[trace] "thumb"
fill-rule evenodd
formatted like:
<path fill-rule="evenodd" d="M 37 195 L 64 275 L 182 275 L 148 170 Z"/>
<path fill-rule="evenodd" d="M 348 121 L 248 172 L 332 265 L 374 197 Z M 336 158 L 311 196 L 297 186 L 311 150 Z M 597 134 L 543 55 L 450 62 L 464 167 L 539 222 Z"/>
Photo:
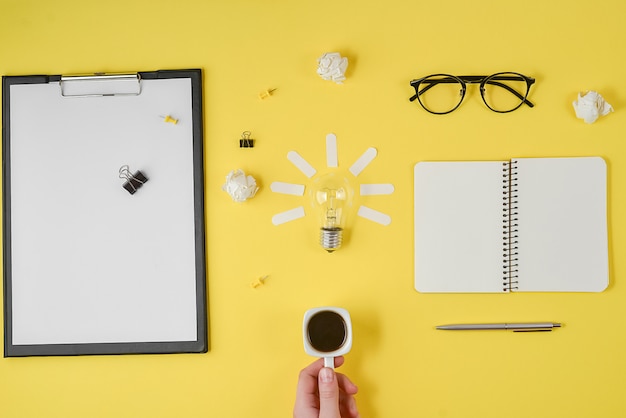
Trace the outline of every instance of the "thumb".
<path fill-rule="evenodd" d="M 339 392 L 338 383 L 333 369 L 325 367 L 320 370 L 318 377 L 318 382 L 320 402 L 320 413 L 319 418 L 340 418 L 339 405 Z"/>

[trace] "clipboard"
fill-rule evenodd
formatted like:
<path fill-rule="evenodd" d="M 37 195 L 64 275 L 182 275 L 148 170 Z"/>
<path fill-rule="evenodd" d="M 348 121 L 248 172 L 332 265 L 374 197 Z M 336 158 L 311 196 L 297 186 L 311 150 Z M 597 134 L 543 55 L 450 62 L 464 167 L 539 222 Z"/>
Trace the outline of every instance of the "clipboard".
<path fill-rule="evenodd" d="M 208 351 L 205 232 L 202 85 L 201 69 L 80 76 L 4 76 L 2 82 L 4 313 L 5 356 L 201 353 Z"/>

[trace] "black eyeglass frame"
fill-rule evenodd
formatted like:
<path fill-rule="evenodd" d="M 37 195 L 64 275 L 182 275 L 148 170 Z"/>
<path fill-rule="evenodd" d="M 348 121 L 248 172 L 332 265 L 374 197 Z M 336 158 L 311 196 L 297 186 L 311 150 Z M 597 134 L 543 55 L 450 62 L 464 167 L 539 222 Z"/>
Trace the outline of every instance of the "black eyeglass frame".
<path fill-rule="evenodd" d="M 486 76 L 456 76 L 448 74 L 434 74 L 410 81 L 410 85 L 416 90 L 416 94 L 409 98 L 411 102 L 417 99 L 421 106 L 430 113 L 435 114 L 447 114 L 452 112 L 460 106 L 464 99 L 467 88 L 467 84 L 480 84 L 480 91 L 482 99 L 486 106 L 491 110 L 497 113 L 508 113 L 513 111 L 525 104 L 532 108 L 535 105 L 527 99 L 531 86 L 535 83 L 535 79 L 516 72 L 501 72 Z M 445 112 L 436 112 L 427 108 L 421 100 L 420 96 L 434 86 L 441 83 L 457 83 L 461 85 L 461 98 L 455 107 Z M 496 85 L 505 89 L 513 94 L 520 99 L 520 104 L 511 109 L 502 111 L 492 108 L 488 103 L 484 96 L 486 84 Z M 505 84 L 497 82 L 497 80 L 507 80 L 520 81 L 522 80 L 526 82 L 526 92 L 523 96 L 512 88 Z M 421 84 L 430 81 L 427 86 L 420 90 Z M 445 78 L 428 80 L 432 77 L 447 77 Z"/>

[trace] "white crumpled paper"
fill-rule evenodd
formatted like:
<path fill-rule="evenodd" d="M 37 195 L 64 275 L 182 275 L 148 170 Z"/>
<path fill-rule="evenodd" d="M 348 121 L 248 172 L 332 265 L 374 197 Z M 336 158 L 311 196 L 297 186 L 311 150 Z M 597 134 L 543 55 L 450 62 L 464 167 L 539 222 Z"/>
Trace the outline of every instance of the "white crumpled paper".
<path fill-rule="evenodd" d="M 604 99 L 597 91 L 590 91 L 582 95 L 579 92 L 577 101 L 574 101 L 573 104 L 577 118 L 584 119 L 585 122 L 590 124 L 596 121 L 600 116 L 604 116 L 613 111 L 612 106 L 604 100 Z"/>
<path fill-rule="evenodd" d="M 348 59 L 335 52 L 327 53 L 318 58 L 318 64 L 317 73 L 325 80 L 333 81 L 338 84 L 343 84 L 343 81 L 346 79 L 345 74 L 348 64 Z"/>
<path fill-rule="evenodd" d="M 256 180 L 250 175 L 247 176 L 241 169 L 230 171 L 230 173 L 226 176 L 226 182 L 221 189 L 228 193 L 235 202 L 243 202 L 250 198 L 254 197 L 259 188 L 257 187 Z"/>

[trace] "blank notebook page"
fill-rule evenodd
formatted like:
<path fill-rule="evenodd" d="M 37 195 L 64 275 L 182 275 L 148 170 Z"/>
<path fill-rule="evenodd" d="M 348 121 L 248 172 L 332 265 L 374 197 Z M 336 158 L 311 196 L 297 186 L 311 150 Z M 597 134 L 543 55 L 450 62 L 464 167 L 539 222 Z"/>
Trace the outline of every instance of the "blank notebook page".
<path fill-rule="evenodd" d="M 606 163 L 600 156 L 579 158 L 532 158 L 511 160 L 517 165 L 519 222 L 519 282 L 517 286 L 519 291 L 603 291 L 608 285 L 608 254 L 606 194 Z"/>
<path fill-rule="evenodd" d="M 414 168 L 415 229 L 415 289 L 421 292 L 502 292 L 502 235 L 503 161 L 489 162 L 419 162 Z"/>

